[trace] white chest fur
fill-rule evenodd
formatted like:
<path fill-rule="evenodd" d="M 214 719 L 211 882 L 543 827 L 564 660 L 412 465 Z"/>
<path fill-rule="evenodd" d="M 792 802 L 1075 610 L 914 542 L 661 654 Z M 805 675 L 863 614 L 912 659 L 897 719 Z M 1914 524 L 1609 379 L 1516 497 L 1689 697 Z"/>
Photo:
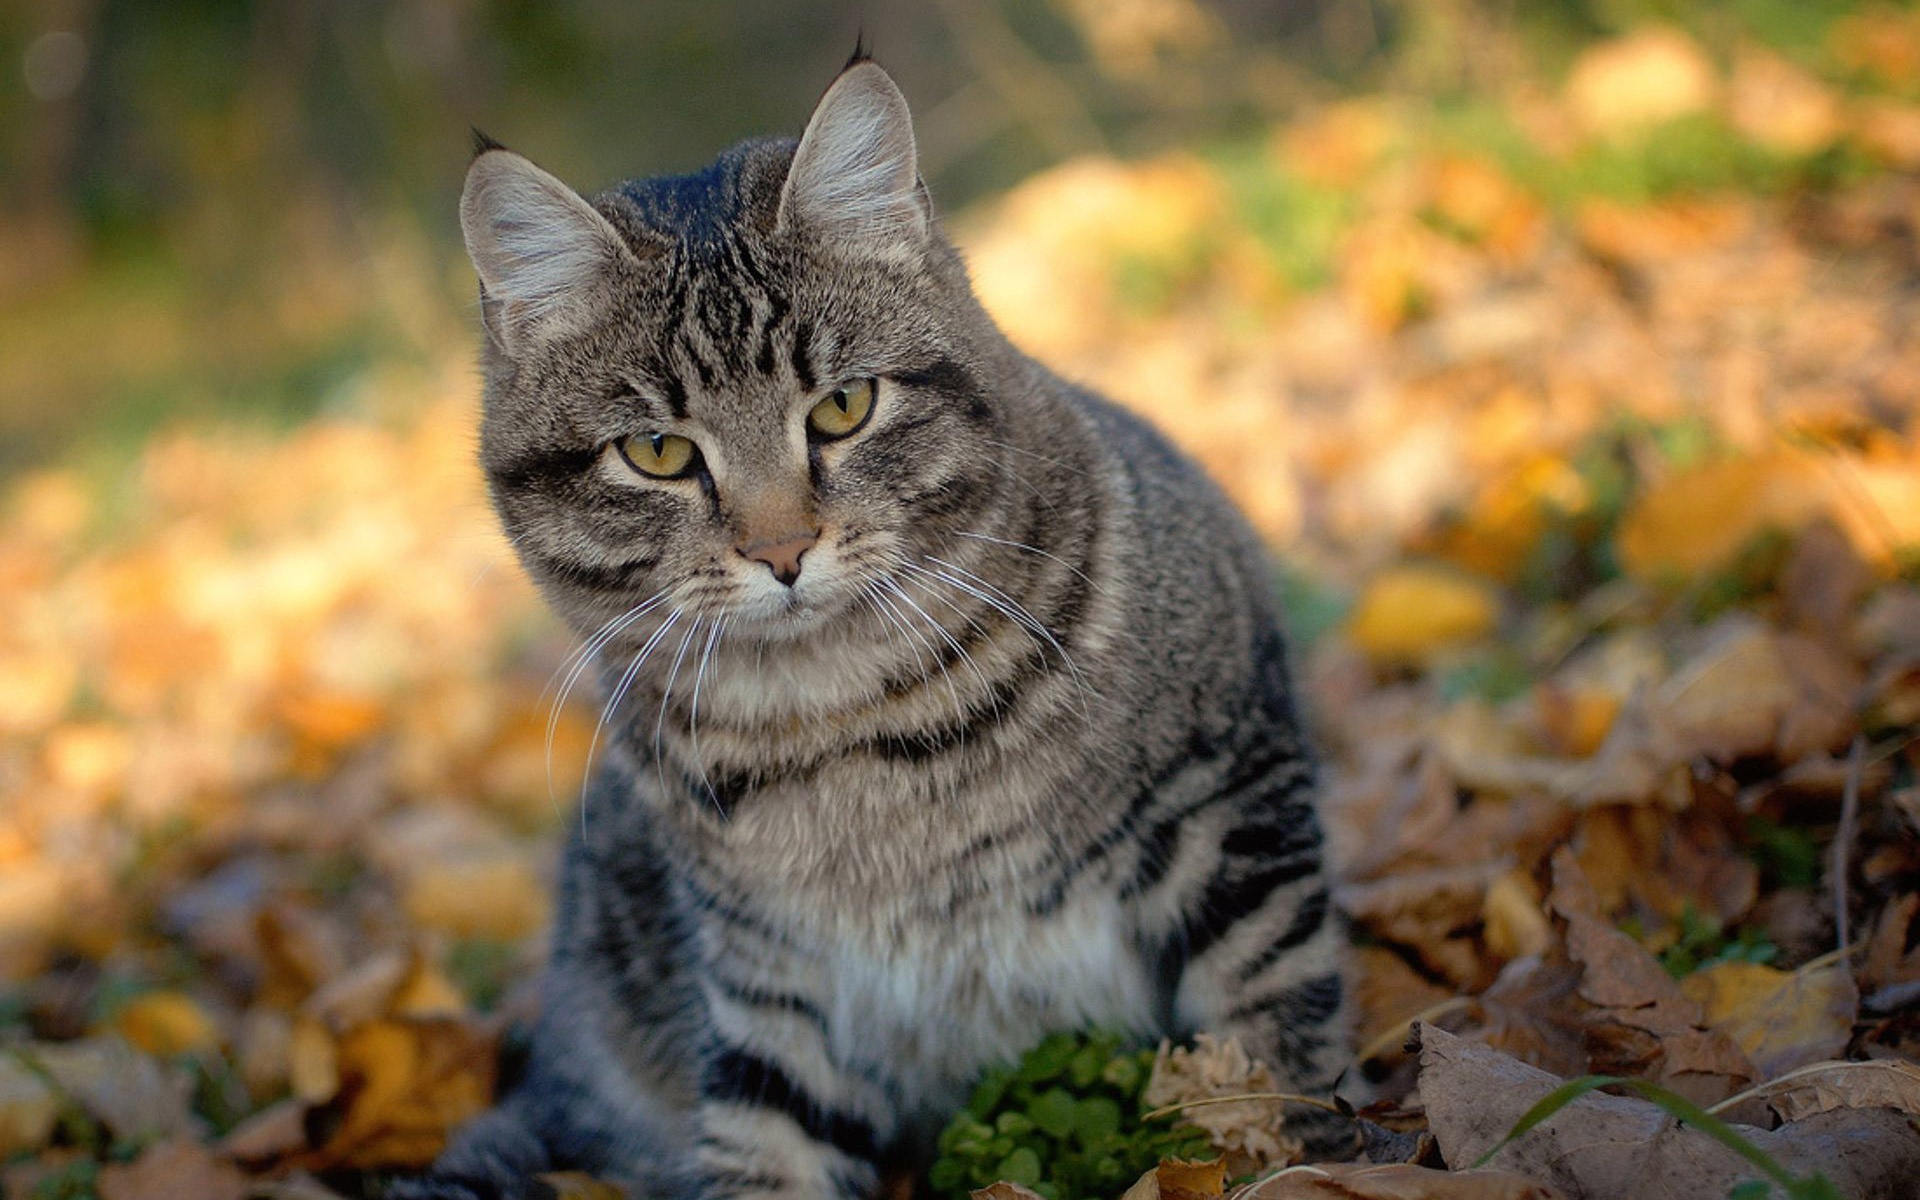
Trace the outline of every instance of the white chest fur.
<path fill-rule="evenodd" d="M 873 1064 L 895 1079 L 913 1081 L 920 1093 L 902 1098 L 908 1110 L 952 1106 L 984 1065 L 1015 1059 L 1047 1032 L 1097 1027 L 1146 1032 L 1152 1023 L 1152 992 L 1117 901 L 1090 897 L 1041 920 L 1008 903 L 958 925 L 922 926 L 883 954 L 852 940 L 833 948 L 825 990 L 831 1050 L 835 1058 L 848 1065 Z"/>

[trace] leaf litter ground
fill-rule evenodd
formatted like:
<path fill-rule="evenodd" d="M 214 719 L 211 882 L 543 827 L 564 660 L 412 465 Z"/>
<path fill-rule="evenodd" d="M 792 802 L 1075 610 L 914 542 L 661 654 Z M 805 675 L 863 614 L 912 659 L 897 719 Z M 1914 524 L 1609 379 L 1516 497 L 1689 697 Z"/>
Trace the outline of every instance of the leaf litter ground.
<path fill-rule="evenodd" d="M 1384 98 L 1338 104 L 1231 154 L 1066 163 L 961 224 L 983 296 L 1029 349 L 1145 412 L 1203 459 L 1284 553 L 1302 677 L 1327 760 L 1327 815 L 1354 937 L 1359 1058 L 1341 1093 L 1362 1115 L 1376 1164 L 1286 1168 L 1285 1102 L 1227 1098 L 1265 1090 L 1257 1063 L 1193 1060 L 1144 1086 L 1154 1103 L 1222 1102 L 1186 1110 L 1260 1196 L 1391 1197 L 1722 1194 L 1767 1178 L 1751 1161 L 1636 1095 L 1585 1095 L 1467 1172 L 1557 1080 L 1597 1073 L 1636 1080 L 1720 1113 L 1803 1183 L 1817 1170 L 1860 1195 L 1893 1195 L 1920 1170 L 1920 585 L 1920 292 L 1920 110 L 1908 79 L 1872 76 L 1890 38 L 1920 51 L 1920 26 L 1891 10 L 1830 46 L 1848 89 L 1755 50 L 1723 70 L 1677 34 L 1633 36 L 1589 52 L 1559 93 L 1512 101 L 1498 147 L 1463 141 L 1443 115 Z M 573 815 L 595 711 L 577 698 L 553 708 L 567 649 L 494 534 L 471 462 L 471 377 L 454 355 L 439 372 L 394 366 L 368 382 L 388 403 L 276 438 L 187 429 L 157 438 L 113 478 L 55 467 L 14 483 L 0 525 L 0 1179 L 9 1197 L 355 1197 L 434 1155 L 449 1128 L 486 1105 L 532 1004 L 556 840 Z M 1208 1197 L 1235 1181 L 1169 1160 L 1127 1194 Z M 1048 1118 L 1107 1117 L 1068 1085 L 1046 1087 Z M 1015 1193 L 1051 1178 L 1038 1154 L 1001 1186 Z M 607 1195 L 596 1180 L 560 1176 L 559 1195 Z"/>

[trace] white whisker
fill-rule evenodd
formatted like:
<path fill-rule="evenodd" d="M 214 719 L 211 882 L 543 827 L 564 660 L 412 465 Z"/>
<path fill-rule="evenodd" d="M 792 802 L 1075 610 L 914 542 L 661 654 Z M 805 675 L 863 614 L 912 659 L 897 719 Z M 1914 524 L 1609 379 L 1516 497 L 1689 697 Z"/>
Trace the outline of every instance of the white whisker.
<path fill-rule="evenodd" d="M 691 750 L 700 773 L 701 782 L 723 820 L 728 816 L 712 786 L 699 745 L 697 723 L 701 690 L 705 672 L 728 618 L 722 614 L 716 621 L 708 635 L 696 673 L 690 709 L 689 724 Z"/>
<path fill-rule="evenodd" d="M 579 801 L 583 843 L 587 835 L 588 805 L 587 801 L 591 778 L 592 761 L 603 732 L 624 698 L 643 665 L 666 633 L 683 616 L 683 610 L 677 607 L 635 654 L 628 666 L 623 672 L 607 704 L 603 706 L 591 737 L 583 770 Z"/>

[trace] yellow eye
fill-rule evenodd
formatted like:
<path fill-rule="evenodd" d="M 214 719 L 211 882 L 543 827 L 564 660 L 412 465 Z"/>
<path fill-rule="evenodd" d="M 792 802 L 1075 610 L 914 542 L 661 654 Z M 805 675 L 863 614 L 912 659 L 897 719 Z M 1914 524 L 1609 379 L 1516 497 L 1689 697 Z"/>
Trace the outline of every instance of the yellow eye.
<path fill-rule="evenodd" d="M 698 462 L 697 446 L 689 439 L 678 435 L 650 433 L 624 437 L 614 444 L 624 461 L 638 473 L 657 478 L 672 478 L 688 474 Z"/>
<path fill-rule="evenodd" d="M 818 435 L 829 439 L 842 438 L 858 430 L 866 421 L 872 411 L 875 391 L 875 381 L 870 378 L 843 385 L 809 410 L 807 421 L 809 428 Z"/>

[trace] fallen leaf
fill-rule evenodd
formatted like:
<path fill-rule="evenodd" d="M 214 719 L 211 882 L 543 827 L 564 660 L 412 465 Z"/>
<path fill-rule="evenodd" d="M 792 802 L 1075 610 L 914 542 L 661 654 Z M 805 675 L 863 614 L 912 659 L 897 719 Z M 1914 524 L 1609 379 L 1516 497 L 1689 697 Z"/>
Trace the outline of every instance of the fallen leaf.
<path fill-rule="evenodd" d="M 408 915 L 419 925 L 458 937 L 483 937 L 512 942 L 546 926 L 552 897 L 522 856 L 501 856 L 460 861 L 433 861 L 418 864 L 406 884 L 403 900 Z"/>
<path fill-rule="evenodd" d="M 217 1150 L 232 1161 L 251 1164 L 264 1164 L 287 1158 L 308 1148 L 306 1117 L 311 1105 L 296 1097 L 279 1102 L 257 1112 L 241 1121 L 218 1142 Z"/>
<path fill-rule="evenodd" d="M 198 1123 L 191 1113 L 192 1078 L 186 1071 L 163 1064 L 139 1052 L 117 1037 L 109 1036 L 64 1043 L 35 1043 L 20 1050 L 34 1066 L 45 1072 L 61 1091 L 103 1124 L 116 1139 L 137 1142 L 197 1135 Z"/>
<path fill-rule="evenodd" d="M 243 1200 L 252 1193 L 249 1178 L 232 1165 L 217 1158 L 196 1141 L 172 1140 L 152 1145 L 130 1164 L 111 1164 L 101 1168 L 97 1184 L 99 1200 Z"/>
<path fill-rule="evenodd" d="M 1374 661 L 1388 663 L 1419 661 L 1434 652 L 1481 638 L 1493 629 L 1500 607 L 1492 586 L 1456 570 L 1434 566 L 1408 565 L 1392 568 L 1375 576 L 1361 593 L 1347 627 L 1347 637 Z"/>
<path fill-rule="evenodd" d="M 1227 1166 L 1223 1160 L 1192 1161 L 1176 1159 L 1164 1159 L 1155 1167 L 1146 1172 L 1123 1193 L 1121 1200 L 1212 1200 L 1222 1195 L 1227 1175 Z"/>
<path fill-rule="evenodd" d="M 221 1042 L 221 1035 L 213 1020 L 197 1001 L 183 992 L 163 990 L 145 993 L 127 1002 L 114 1016 L 110 1027 L 137 1049 L 157 1057 L 170 1057 L 179 1054 L 217 1049 Z"/>
<path fill-rule="evenodd" d="M 1920 1118 L 1920 1066 L 1900 1059 L 1857 1062 L 1838 1061 L 1809 1064 L 1755 1088 L 1746 1095 L 1764 1101 L 1783 1122 L 1795 1122 L 1819 1113 L 1846 1108 L 1887 1108 Z"/>
<path fill-rule="evenodd" d="M 1571 1200 L 1694 1200 L 1726 1196 L 1736 1184 L 1761 1177 L 1753 1163 L 1702 1131 L 1681 1125 L 1652 1103 L 1636 1098 L 1590 1092 L 1578 1097 L 1494 1153 L 1488 1163 L 1553 1186 Z M 1448 1163 L 1473 1163 L 1500 1144 L 1524 1114 L 1563 1081 L 1558 1078 L 1424 1023 L 1418 1026 L 1421 1092 L 1432 1130 Z M 1906 1116 L 1876 1108 L 1821 1113 L 1774 1131 L 1735 1124 L 1734 1131 L 1799 1177 L 1821 1172 L 1852 1200 L 1910 1200 L 1912 1181 L 1920 1176 L 1920 1137 Z"/>
<path fill-rule="evenodd" d="M 1699 1103 L 1712 1103 L 1753 1082 L 1758 1073 L 1730 1036 L 1707 1026 L 1702 1006 L 1687 996 L 1645 948 L 1601 919 L 1595 893 L 1571 852 L 1563 847 L 1552 857 L 1553 886 L 1548 905 L 1565 924 L 1565 951 L 1581 973 L 1575 994 L 1592 1008 L 1583 1017 L 1591 1071 L 1647 1077 Z"/>
<path fill-rule="evenodd" d="M 1704 110 L 1713 102 L 1718 88 L 1712 64 L 1697 44 L 1675 29 L 1652 28 L 1600 43 L 1583 51 L 1570 69 L 1564 89 L 1569 108 L 1580 125 L 1589 133 L 1607 137 L 1624 137 L 1659 123 Z"/>
<path fill-rule="evenodd" d="M 337 1049 L 340 1088 L 327 1107 L 337 1122 L 331 1137 L 311 1158 L 309 1166 L 336 1165 L 366 1168 L 426 1166 L 443 1148 L 449 1131 L 486 1108 L 493 1095 L 496 1035 L 493 1030 L 452 1018 L 379 1019 L 353 1028 L 340 1038 Z"/>
<path fill-rule="evenodd" d="M 1229 1200 L 1561 1200 L 1559 1192 L 1522 1175 L 1495 1169 L 1448 1171 L 1407 1164 L 1364 1165 L 1342 1164 L 1301 1165 L 1235 1189 Z"/>
<path fill-rule="evenodd" d="M 1238 1041 L 1199 1033 L 1191 1049 L 1163 1042 L 1140 1100 L 1149 1110 L 1227 1096 L 1275 1092 L 1278 1086 L 1268 1065 L 1251 1058 Z M 1223 1156 L 1220 1169 L 1239 1177 L 1297 1161 L 1303 1150 L 1301 1142 L 1285 1131 L 1287 1104 L 1276 1100 L 1248 1100 L 1195 1105 L 1180 1112 L 1180 1120 L 1204 1130 Z"/>
<path fill-rule="evenodd" d="M 1812 1063 L 1833 1058 L 1845 1048 L 1852 1034 L 1859 996 L 1847 963 L 1838 960 L 1807 970 L 1785 971 L 1755 963 L 1731 961 L 1715 964 L 1694 973 L 1681 982 L 1682 992 L 1702 1005 L 1708 1023 L 1732 1036 L 1766 1079 Z"/>
<path fill-rule="evenodd" d="M 1622 567 L 1633 577 L 1653 583 L 1674 575 L 1688 580 L 1722 568 L 1759 533 L 1773 528 L 1797 528 L 1817 516 L 1830 501 L 1826 479 L 1803 454 L 1781 451 L 1770 454 L 1716 460 L 1675 473 L 1637 496 L 1622 516 L 1615 539 Z"/>

